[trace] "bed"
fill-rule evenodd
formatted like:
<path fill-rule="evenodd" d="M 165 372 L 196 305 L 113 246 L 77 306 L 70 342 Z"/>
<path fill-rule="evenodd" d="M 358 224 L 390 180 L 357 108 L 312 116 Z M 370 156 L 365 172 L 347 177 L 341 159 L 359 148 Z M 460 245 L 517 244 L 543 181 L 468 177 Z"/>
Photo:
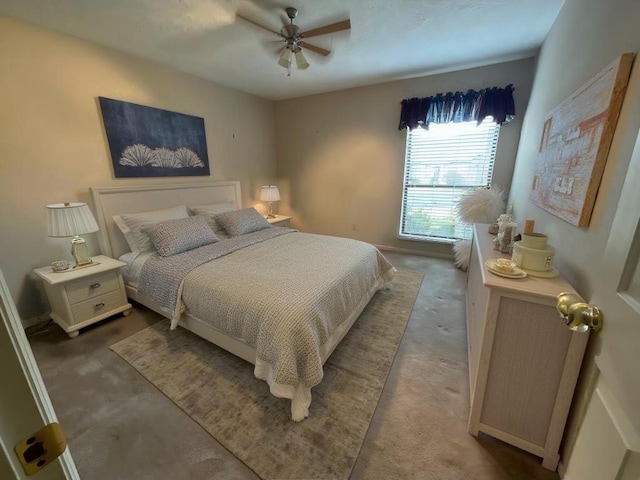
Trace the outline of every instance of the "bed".
<path fill-rule="evenodd" d="M 273 396 L 290 399 L 292 419 L 298 422 L 308 416 L 311 402 L 311 388 L 322 380 L 322 366 L 349 330 L 374 294 L 393 278 L 395 269 L 374 246 L 355 240 L 302 233 L 292 229 L 270 226 L 252 209 L 242 209 L 240 183 L 236 181 L 225 182 L 95 188 L 90 189 L 100 229 L 99 237 L 102 253 L 127 262 L 124 272 L 128 297 L 171 320 L 171 328 L 181 326 L 253 364 L 255 377 L 267 382 Z M 157 250 L 137 251 L 121 219 L 163 210 L 182 211 L 177 219 L 148 225 L 142 229 L 154 240 Z M 174 229 L 188 224 L 206 236 L 215 230 L 220 239 L 194 248 L 172 250 L 175 244 L 166 245 L 160 232 L 169 224 Z M 210 228 L 201 227 L 202 220 L 197 218 L 184 219 L 183 205 L 192 217 L 201 206 L 227 205 L 229 211 L 215 216 L 204 215 Z M 245 217 L 261 227 L 257 230 L 245 229 Z"/>

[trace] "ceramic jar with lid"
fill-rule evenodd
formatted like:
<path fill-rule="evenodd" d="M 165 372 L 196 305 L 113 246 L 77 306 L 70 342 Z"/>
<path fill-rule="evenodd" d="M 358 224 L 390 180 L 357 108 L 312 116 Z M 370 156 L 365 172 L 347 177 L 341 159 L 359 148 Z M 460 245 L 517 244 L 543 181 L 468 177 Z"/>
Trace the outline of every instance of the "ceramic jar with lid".
<path fill-rule="evenodd" d="M 522 233 L 522 240 L 514 243 L 514 247 L 512 259 L 518 266 L 526 270 L 541 271 L 549 271 L 553 269 L 553 261 L 555 250 L 553 247 L 547 245 L 547 236 L 539 233 Z"/>

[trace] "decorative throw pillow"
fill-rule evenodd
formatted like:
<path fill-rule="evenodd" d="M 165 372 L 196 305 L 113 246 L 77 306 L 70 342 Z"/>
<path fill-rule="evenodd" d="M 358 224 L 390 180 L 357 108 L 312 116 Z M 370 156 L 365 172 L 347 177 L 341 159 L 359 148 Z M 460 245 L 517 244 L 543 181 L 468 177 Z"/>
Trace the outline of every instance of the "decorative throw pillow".
<path fill-rule="evenodd" d="M 265 229 L 272 226 L 254 207 L 230 212 L 222 213 L 214 216 L 214 220 L 225 229 L 228 234 L 233 237 Z"/>
<path fill-rule="evenodd" d="M 127 242 L 132 252 L 137 255 L 143 252 L 151 251 L 155 250 L 148 236 L 141 231 L 142 227 L 151 224 L 174 219 L 187 218 L 189 214 L 185 205 L 178 205 L 178 206 L 166 209 L 138 213 L 117 215 L 112 218 L 124 235 Z"/>
<path fill-rule="evenodd" d="M 219 202 L 206 205 L 190 206 L 188 207 L 193 215 L 201 215 L 206 218 L 212 230 L 217 234 L 221 231 L 225 231 L 223 227 L 217 224 L 213 217 L 218 214 L 238 210 L 237 206 L 234 202 L 228 201 Z"/>
<path fill-rule="evenodd" d="M 142 227 L 142 231 L 148 235 L 153 245 L 161 256 L 169 256 L 191 250 L 199 247 L 217 242 L 218 239 L 207 223 L 204 217 L 200 216 L 194 216 L 190 217 L 166 221 L 148 225 Z"/>

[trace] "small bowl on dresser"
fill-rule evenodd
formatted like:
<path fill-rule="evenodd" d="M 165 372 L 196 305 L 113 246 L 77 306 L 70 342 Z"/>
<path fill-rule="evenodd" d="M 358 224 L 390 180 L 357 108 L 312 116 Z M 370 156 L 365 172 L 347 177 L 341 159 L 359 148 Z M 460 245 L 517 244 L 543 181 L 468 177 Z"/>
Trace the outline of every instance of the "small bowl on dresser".
<path fill-rule="evenodd" d="M 515 262 L 505 258 L 496 259 L 494 264 L 496 270 L 506 273 L 512 273 L 517 266 Z"/>

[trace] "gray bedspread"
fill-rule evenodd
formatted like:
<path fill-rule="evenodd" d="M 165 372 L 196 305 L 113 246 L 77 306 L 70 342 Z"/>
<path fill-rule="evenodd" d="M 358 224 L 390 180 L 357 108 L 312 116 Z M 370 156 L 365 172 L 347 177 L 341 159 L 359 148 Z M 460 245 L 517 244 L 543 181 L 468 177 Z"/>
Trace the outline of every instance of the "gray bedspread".
<path fill-rule="evenodd" d="M 175 329 L 178 320 L 185 307 L 180 300 L 182 283 L 187 274 L 200 265 L 253 244 L 262 242 L 274 237 L 294 232 L 297 230 L 285 228 L 270 228 L 264 230 L 232 238 L 191 250 L 175 255 L 164 257 L 157 254 L 150 257 L 145 263 L 141 271 L 138 290 L 143 294 L 169 311 L 173 311 L 171 329 Z"/>
<path fill-rule="evenodd" d="M 183 272 L 186 268 L 170 257 L 163 259 L 156 257 L 144 265 L 140 286 L 158 275 L 172 278 L 160 280 L 160 284 L 171 283 L 172 293 L 167 298 L 181 297 L 174 307 L 178 312 L 182 303 L 195 316 L 232 336 L 242 339 L 256 350 L 255 376 L 268 382 L 272 395 L 292 399 L 292 419 L 299 421 L 306 417 L 311 400 L 310 389 L 323 379 L 322 358 L 327 341 L 331 335 L 358 315 L 376 291 L 392 278 L 395 270 L 379 251 L 370 244 L 350 239 L 300 233 L 287 229 L 274 228 L 240 237 L 246 245 L 238 249 L 236 243 L 227 254 L 217 255 L 213 261 L 201 262 L 202 258 L 217 254 L 219 250 L 211 247 L 204 253 L 195 251 L 197 259 L 188 260 L 190 271 L 176 287 L 177 275 L 168 271 L 175 268 Z M 157 290 L 156 295 L 167 295 L 166 285 Z M 158 296 L 156 300 L 164 306 L 170 306 Z"/>

